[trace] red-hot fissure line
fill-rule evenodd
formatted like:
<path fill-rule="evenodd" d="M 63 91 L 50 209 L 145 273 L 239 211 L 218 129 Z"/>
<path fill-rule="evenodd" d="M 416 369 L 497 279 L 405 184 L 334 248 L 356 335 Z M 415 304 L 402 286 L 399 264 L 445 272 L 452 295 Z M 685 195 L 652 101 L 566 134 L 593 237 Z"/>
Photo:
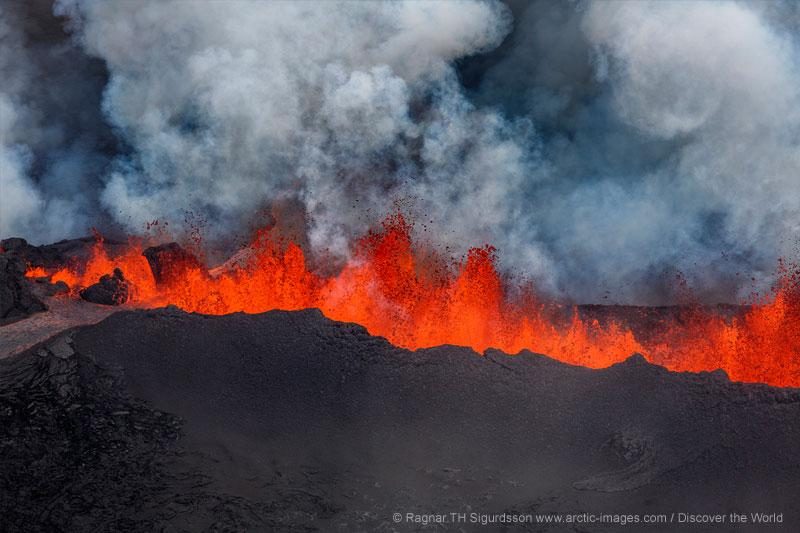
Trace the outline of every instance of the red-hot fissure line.
<path fill-rule="evenodd" d="M 480 352 L 491 346 L 512 354 L 526 348 L 569 363 L 602 369 L 638 351 L 651 361 L 677 371 L 725 370 L 733 380 L 762 382 L 778 386 L 800 386 L 800 282 L 797 271 L 781 265 L 781 282 L 772 297 L 731 319 L 697 307 L 665 321 L 643 341 L 637 338 L 625 324 L 613 320 L 603 323 L 581 319 L 575 310 L 570 319 L 555 320 L 529 289 L 522 297 L 510 298 L 496 269 L 495 249 L 489 246 L 471 249 L 462 261 L 454 265 L 443 259 L 416 251 L 411 240 L 411 226 L 400 214 L 387 218 L 380 230 L 368 234 L 356 243 L 354 257 L 335 277 L 323 278 L 308 269 L 302 249 L 294 244 L 278 245 L 265 230 L 256 235 L 249 260 L 214 276 L 195 266 L 184 266 L 177 282 L 157 285 L 139 244 L 131 244 L 121 256 L 110 258 L 99 241 L 88 263 L 53 272 L 50 280 L 66 282 L 76 292 L 119 266 L 135 289 L 133 299 L 139 305 L 156 307 L 171 304 L 191 312 L 222 314 L 241 311 L 254 313 L 277 309 L 294 310 L 317 306 L 331 319 L 362 324 L 373 334 L 383 336 L 394 344 L 411 349 L 446 344 L 467 345 Z M 45 274 L 41 269 L 30 270 L 30 277 Z"/>

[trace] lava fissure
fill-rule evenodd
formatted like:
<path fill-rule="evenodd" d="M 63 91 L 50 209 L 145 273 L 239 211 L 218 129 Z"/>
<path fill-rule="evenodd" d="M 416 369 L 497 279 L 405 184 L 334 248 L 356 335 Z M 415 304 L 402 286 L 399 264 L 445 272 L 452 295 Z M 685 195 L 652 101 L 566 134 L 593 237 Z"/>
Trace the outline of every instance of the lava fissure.
<path fill-rule="evenodd" d="M 643 353 L 649 361 L 676 371 L 710 371 L 722 368 L 734 381 L 762 382 L 777 386 L 800 386 L 800 276 L 797 269 L 780 264 L 780 282 L 772 294 L 732 313 L 723 313 L 695 304 L 654 319 L 642 316 L 637 330 L 637 317 L 587 317 L 571 306 L 565 317 L 564 308 L 543 302 L 529 285 L 513 292 L 498 273 L 496 250 L 490 246 L 472 248 L 462 260 L 454 262 L 418 250 L 412 241 L 412 226 L 401 214 L 387 218 L 380 229 L 369 233 L 355 243 L 353 257 L 336 276 L 323 277 L 308 268 L 304 251 L 294 242 L 280 242 L 267 230 L 258 231 L 247 252 L 235 261 L 210 271 L 189 252 L 169 244 L 145 250 L 141 243 L 132 242 L 123 253 L 111 258 L 99 238 L 88 261 L 49 272 L 37 265 L 29 266 L 28 277 L 50 276 L 52 282 L 64 281 L 75 295 L 119 267 L 131 287 L 128 302 L 147 307 L 173 305 L 190 312 L 217 315 L 235 312 L 257 313 L 275 309 L 292 310 L 317 307 L 331 319 L 362 324 L 371 334 L 383 336 L 397 346 L 414 349 L 445 344 L 468 346 L 481 353 L 491 347 L 513 354 L 526 349 L 574 364 L 600 369 L 624 360 L 632 353 Z"/>

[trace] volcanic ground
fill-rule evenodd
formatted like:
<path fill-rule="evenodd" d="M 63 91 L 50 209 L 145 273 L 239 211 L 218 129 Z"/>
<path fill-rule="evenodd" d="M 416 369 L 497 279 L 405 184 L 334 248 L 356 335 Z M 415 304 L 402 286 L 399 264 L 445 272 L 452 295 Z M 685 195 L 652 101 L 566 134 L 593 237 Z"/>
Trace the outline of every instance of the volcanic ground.
<path fill-rule="evenodd" d="M 206 316 L 171 308 L 131 310 L 76 301 L 68 303 L 48 294 L 54 290 L 18 276 L 19 266 L 10 259 L 4 266 L 4 299 L 16 298 L 0 331 L 4 340 L 0 370 L 0 531 L 409 531 L 423 529 L 478 531 L 799 531 L 800 523 L 800 390 L 731 382 L 723 372 L 674 373 L 635 356 L 601 371 L 572 366 L 527 351 L 513 356 L 489 349 L 482 355 L 464 347 L 447 346 L 411 351 L 398 348 L 357 325 L 332 321 L 316 310 Z M 769 524 L 561 524 L 427 524 L 406 520 L 406 513 L 423 515 L 456 513 L 544 515 L 677 515 L 777 514 L 782 522 Z M 51 308 L 42 313 L 35 300 Z"/>

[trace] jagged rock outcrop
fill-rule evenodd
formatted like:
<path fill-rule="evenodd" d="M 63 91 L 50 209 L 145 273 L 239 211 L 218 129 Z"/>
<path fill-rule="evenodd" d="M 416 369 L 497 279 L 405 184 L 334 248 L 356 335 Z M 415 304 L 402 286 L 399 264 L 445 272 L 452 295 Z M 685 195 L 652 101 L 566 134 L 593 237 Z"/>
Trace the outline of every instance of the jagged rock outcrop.
<path fill-rule="evenodd" d="M 178 243 L 173 242 L 148 248 L 142 253 L 147 260 L 157 284 L 166 284 L 181 283 L 187 269 L 196 269 L 205 273 L 206 269 L 198 259 L 190 252 L 181 247 Z"/>
<path fill-rule="evenodd" d="M 0 253 L 0 324 L 6 323 L 23 318 L 37 312 L 46 310 L 46 305 L 35 295 L 31 283 L 25 278 L 26 264 L 22 258 L 11 252 Z"/>
<path fill-rule="evenodd" d="M 0 241 L 0 249 L 5 253 L 12 253 L 23 260 L 27 265 L 43 267 L 47 269 L 61 268 L 72 263 L 83 264 L 91 257 L 93 247 L 97 242 L 97 237 L 86 237 L 74 239 L 64 240 L 51 244 L 38 246 L 32 245 L 22 238 L 10 238 Z M 113 255 L 117 252 L 122 251 L 126 245 L 120 242 L 104 239 L 103 246 L 109 254 Z"/>
<path fill-rule="evenodd" d="M 118 268 L 115 268 L 112 274 L 103 275 L 97 283 L 83 289 L 79 293 L 81 298 L 90 302 L 105 305 L 120 305 L 128 301 L 131 295 L 131 285 L 125 278 L 122 271 Z"/>
<path fill-rule="evenodd" d="M 47 305 L 43 302 L 50 296 L 68 291 L 68 287 L 62 282 L 52 284 L 46 279 L 27 279 L 24 274 L 28 267 L 42 267 L 48 270 L 54 270 L 68 265 L 85 263 L 91 256 L 92 250 L 96 243 L 96 238 L 87 237 L 62 241 L 53 244 L 40 246 L 32 245 L 22 238 L 8 238 L 0 241 L 0 325 L 22 319 L 34 313 L 47 310 Z M 112 255 L 117 249 L 121 250 L 124 244 L 112 241 L 104 241 L 103 246 Z"/>
<path fill-rule="evenodd" d="M 180 422 L 175 416 L 158 411 L 127 394 L 117 375 L 106 370 L 75 351 L 71 334 L 64 334 L 20 357 L 0 361 L 0 530 L 7 532 L 88 531 L 144 531 L 158 514 L 151 516 L 144 511 L 170 495 L 164 465 L 175 453 L 175 443 L 180 431 Z M 140 521 L 134 528 L 132 522 L 137 516 Z"/>

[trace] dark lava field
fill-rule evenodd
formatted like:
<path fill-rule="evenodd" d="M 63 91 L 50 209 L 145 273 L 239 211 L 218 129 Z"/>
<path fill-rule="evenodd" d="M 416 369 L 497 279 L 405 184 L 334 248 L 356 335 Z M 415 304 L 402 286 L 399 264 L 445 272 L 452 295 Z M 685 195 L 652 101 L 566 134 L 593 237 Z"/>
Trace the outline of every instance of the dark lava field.
<path fill-rule="evenodd" d="M 570 366 L 527 351 L 513 357 L 493 350 L 480 355 L 466 348 L 446 346 L 413 352 L 397 348 L 357 325 L 333 322 L 315 310 L 209 317 L 166 308 L 118 312 L 96 324 L 69 329 L 23 352 L 0 360 L 0 530 L 9 532 L 94 531 L 392 531 L 438 530 L 489 531 L 799 531 L 800 523 L 800 390 L 730 382 L 724 373 L 673 373 L 635 356 L 602 371 Z M 453 513 L 532 515 L 565 514 L 667 515 L 778 513 L 781 522 L 767 525 L 573 523 L 569 524 L 427 523 L 406 520 L 406 516 Z"/>

